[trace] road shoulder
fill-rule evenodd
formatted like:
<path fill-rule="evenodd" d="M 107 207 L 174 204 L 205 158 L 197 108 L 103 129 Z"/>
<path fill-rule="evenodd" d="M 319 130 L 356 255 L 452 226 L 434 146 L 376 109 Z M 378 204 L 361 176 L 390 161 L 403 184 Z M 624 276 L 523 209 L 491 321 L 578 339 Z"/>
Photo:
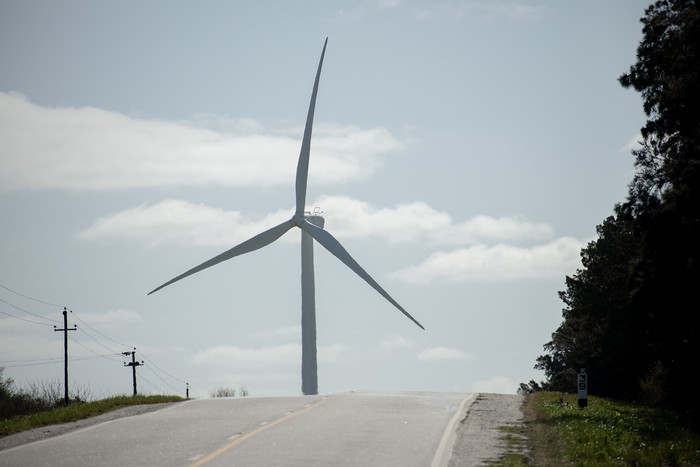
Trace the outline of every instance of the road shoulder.
<path fill-rule="evenodd" d="M 124 407 L 96 416 L 72 422 L 50 425 L 31 429 L 7 436 L 0 437 L 0 451 L 33 442 L 65 434 L 66 433 L 105 422 L 129 416 L 139 415 L 161 409 L 176 403 L 158 403 L 156 404 L 143 404 Z"/>
<path fill-rule="evenodd" d="M 468 467 L 488 464 L 512 452 L 516 452 L 526 455 L 526 439 L 520 434 L 524 425 L 524 415 L 522 411 L 525 396 L 520 395 L 485 393 L 480 393 L 470 406 L 457 428 L 455 442 L 453 446 L 452 455 L 448 464 L 449 467 Z"/>

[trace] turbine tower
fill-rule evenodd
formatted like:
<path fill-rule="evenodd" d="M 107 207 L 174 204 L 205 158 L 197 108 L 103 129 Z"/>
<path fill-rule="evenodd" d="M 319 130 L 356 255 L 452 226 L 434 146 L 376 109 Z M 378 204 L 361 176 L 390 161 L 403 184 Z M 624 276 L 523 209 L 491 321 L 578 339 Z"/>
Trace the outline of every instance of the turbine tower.
<path fill-rule="evenodd" d="M 425 328 L 401 306 L 362 268 L 336 239 L 324 229 L 324 220 L 319 214 L 306 212 L 305 207 L 311 139 L 316 98 L 322 66 L 328 39 L 326 38 L 322 51 L 314 84 L 305 126 L 296 175 L 296 209 L 292 218 L 249 239 L 187 271 L 152 290 L 149 295 L 179 280 L 229 259 L 265 247 L 279 238 L 293 227 L 301 228 L 302 301 L 302 393 L 306 395 L 318 394 L 316 344 L 315 296 L 313 256 L 313 241 L 315 240 L 364 280 L 407 317 L 422 329 Z"/>

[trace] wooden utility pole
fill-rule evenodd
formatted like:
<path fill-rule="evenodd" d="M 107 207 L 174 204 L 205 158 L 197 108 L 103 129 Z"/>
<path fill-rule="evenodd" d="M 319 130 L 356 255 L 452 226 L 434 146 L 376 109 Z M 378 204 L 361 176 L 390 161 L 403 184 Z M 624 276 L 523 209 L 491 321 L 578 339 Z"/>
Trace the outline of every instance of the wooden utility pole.
<path fill-rule="evenodd" d="M 54 324 L 54 332 L 60 331 L 64 331 L 64 405 L 68 406 L 69 402 L 68 377 L 68 331 L 74 331 L 78 329 L 75 325 L 71 328 L 68 328 L 67 321 L 67 310 L 65 306 L 63 310 L 63 315 L 64 325 L 63 329 L 59 329 Z"/>
<path fill-rule="evenodd" d="M 137 394 L 136 370 L 136 367 L 145 364 L 142 362 L 137 362 L 135 359 L 135 347 L 134 351 L 128 352 L 122 352 L 126 356 L 131 355 L 132 361 L 124 364 L 124 366 L 128 366 L 132 367 L 133 383 L 133 395 L 136 396 Z"/>

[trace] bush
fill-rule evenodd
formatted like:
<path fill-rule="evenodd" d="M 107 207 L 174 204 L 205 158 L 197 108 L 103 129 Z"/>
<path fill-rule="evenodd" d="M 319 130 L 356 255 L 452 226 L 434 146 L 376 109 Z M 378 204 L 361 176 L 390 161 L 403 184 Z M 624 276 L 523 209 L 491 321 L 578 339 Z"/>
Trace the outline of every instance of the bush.
<path fill-rule="evenodd" d="M 0 366 L 0 419 L 5 419 L 17 415 L 23 415 L 39 411 L 44 410 L 44 405 L 41 400 L 36 399 L 30 395 L 18 391 L 14 384 L 14 380 L 11 378 L 4 379 L 2 375 L 5 369 Z"/>
<path fill-rule="evenodd" d="M 219 388 L 210 391 L 209 394 L 211 398 L 215 398 L 234 397 L 236 396 L 236 388 L 220 386 Z M 247 389 L 244 385 L 239 389 L 238 393 L 241 397 L 245 397 L 249 394 Z"/>
<path fill-rule="evenodd" d="M 64 405 L 64 385 L 59 379 L 28 382 L 25 388 L 18 389 L 12 378 L 2 378 L 4 368 L 0 367 L 0 419 L 5 419 L 19 415 L 26 415 L 53 409 Z M 69 402 L 82 402 L 89 399 L 89 392 L 81 388 L 69 394 Z"/>

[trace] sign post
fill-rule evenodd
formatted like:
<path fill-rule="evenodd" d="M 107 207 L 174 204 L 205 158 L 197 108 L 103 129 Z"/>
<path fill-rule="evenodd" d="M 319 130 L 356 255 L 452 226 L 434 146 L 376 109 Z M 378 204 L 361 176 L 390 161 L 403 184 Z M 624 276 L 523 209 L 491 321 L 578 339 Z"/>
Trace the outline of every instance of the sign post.
<path fill-rule="evenodd" d="M 578 398 L 578 404 L 579 408 L 587 408 L 587 390 L 588 386 L 587 375 L 585 369 L 581 368 L 577 378 Z"/>

